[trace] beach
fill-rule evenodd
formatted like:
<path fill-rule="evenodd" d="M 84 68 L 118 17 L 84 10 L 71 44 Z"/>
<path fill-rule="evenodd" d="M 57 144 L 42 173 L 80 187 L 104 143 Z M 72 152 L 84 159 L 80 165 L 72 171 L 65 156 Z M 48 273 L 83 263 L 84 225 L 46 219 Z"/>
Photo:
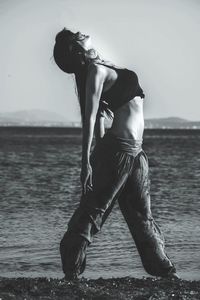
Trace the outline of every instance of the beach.
<path fill-rule="evenodd" d="M 192 299 L 200 299 L 200 281 L 189 281 L 178 279 L 160 279 L 148 278 L 138 279 L 127 277 L 119 278 L 105 279 L 101 278 L 94 280 L 88 280 L 84 278 L 73 281 L 67 281 L 63 279 L 33 278 L 0 278 L 0 300 L 9 300 L 13 299 L 18 300 L 32 300 L 39 299 L 43 300 L 80 299 L 95 299 L 102 300 L 109 299 L 122 300 L 126 299 L 143 300 L 147 299 L 150 300 L 156 300 L 175 299 L 179 300 Z"/>

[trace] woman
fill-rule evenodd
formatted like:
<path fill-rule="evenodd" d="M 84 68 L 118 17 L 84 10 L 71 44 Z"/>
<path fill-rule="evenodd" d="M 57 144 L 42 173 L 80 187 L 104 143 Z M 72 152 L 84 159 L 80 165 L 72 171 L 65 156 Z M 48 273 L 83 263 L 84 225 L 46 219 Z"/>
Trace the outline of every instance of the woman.
<path fill-rule="evenodd" d="M 74 279 L 84 271 L 86 264 L 86 251 L 88 246 L 92 241 L 93 236 L 99 231 L 111 211 L 116 200 L 118 200 L 120 208 L 135 242 L 145 269 L 150 275 L 166 277 L 177 277 L 175 268 L 165 253 L 164 248 L 164 239 L 151 214 L 150 203 L 148 171 L 148 163 L 146 155 L 142 149 L 142 140 L 144 127 L 143 110 L 144 93 L 139 84 L 137 75 L 133 71 L 116 67 L 110 63 L 102 60 L 92 45 L 90 37 L 79 32 L 73 33 L 65 28 L 57 34 L 54 49 L 54 58 L 57 65 L 66 73 L 73 73 L 75 77 L 81 111 L 83 128 L 81 180 L 82 186 L 82 195 L 80 203 L 69 222 L 67 231 L 60 244 L 60 250 L 63 270 L 67 279 Z M 104 135 L 104 116 L 112 117 L 113 121 L 110 129 Z M 96 144 L 90 156 L 93 133 L 96 138 Z"/>

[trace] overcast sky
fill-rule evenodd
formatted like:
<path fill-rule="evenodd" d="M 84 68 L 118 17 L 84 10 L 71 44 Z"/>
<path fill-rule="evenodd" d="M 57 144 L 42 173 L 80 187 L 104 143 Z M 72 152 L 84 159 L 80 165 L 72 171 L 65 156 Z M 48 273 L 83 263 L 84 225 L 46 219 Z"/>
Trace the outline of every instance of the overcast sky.
<path fill-rule="evenodd" d="M 195 0 L 0 0 L 0 112 L 5 112 L 30 109 L 39 109 L 53 111 L 62 115 L 69 121 L 76 121 L 80 119 L 78 103 L 74 91 L 74 85 L 73 76 L 68 75 L 59 70 L 52 59 L 52 54 L 55 36 L 64 26 L 72 30 L 78 30 L 91 35 L 94 44 L 104 57 L 119 65 L 133 69 L 138 75 L 146 95 L 145 104 L 145 118 L 176 116 L 186 118 L 190 120 L 200 120 L 200 0 Z"/>

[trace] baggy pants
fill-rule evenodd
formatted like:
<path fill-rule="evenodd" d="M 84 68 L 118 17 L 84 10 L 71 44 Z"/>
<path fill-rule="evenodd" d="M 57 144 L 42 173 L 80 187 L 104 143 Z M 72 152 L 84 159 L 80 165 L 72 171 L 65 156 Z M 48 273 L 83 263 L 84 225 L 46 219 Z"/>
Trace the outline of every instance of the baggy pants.
<path fill-rule="evenodd" d="M 86 194 L 82 196 L 79 206 L 74 213 L 68 225 L 68 229 L 60 243 L 60 250 L 63 270 L 65 274 L 74 274 L 79 275 L 84 271 L 86 263 L 86 253 L 87 247 L 92 241 L 95 234 L 99 232 L 106 219 L 111 211 L 116 200 L 118 200 L 119 206 L 125 219 L 140 255 L 145 270 L 150 274 L 156 276 L 165 276 L 176 271 L 174 266 L 165 253 L 164 244 L 164 238 L 162 233 L 152 216 L 150 205 L 150 191 L 148 169 L 148 162 L 146 154 L 142 149 L 142 142 L 116 137 L 110 133 L 108 131 L 101 140 L 95 147 L 91 156 L 91 163 L 93 175 L 93 186 Z"/>

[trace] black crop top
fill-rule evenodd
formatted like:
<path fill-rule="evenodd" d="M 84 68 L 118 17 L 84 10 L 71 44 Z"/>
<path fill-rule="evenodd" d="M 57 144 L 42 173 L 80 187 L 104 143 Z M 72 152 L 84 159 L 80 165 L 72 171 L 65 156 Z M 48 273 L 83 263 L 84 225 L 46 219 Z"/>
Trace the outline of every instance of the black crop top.
<path fill-rule="evenodd" d="M 126 103 L 133 99 L 134 97 L 139 96 L 142 98 L 146 97 L 145 96 L 142 89 L 139 84 L 138 78 L 135 72 L 125 68 L 121 69 L 114 66 L 107 65 L 103 63 L 97 63 L 105 66 L 115 70 L 117 72 L 118 76 L 115 82 L 111 88 L 108 91 L 102 92 L 100 102 L 100 109 L 101 111 L 107 108 L 108 108 L 113 112 Z"/>

